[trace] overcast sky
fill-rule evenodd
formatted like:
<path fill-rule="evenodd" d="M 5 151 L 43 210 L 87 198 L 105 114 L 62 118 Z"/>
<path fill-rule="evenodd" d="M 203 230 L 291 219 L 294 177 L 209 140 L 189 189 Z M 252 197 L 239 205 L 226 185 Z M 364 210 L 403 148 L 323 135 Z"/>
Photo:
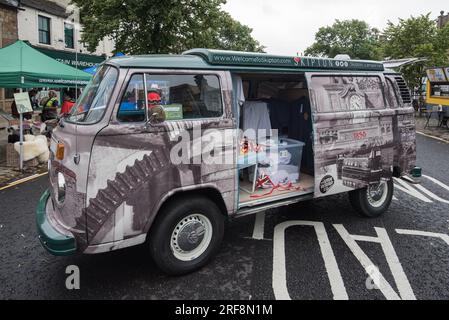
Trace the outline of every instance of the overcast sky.
<path fill-rule="evenodd" d="M 366 21 L 370 26 L 382 29 L 387 25 L 388 20 L 397 23 L 399 18 L 406 18 L 431 12 L 431 16 L 434 20 L 440 15 L 440 11 L 449 11 L 449 1 L 444 0 L 321 0 L 227 0 L 227 4 L 223 8 L 237 20 L 253 29 L 253 37 L 266 47 L 266 52 L 271 54 L 296 55 L 296 51 L 301 53 L 314 42 L 314 36 L 320 27 L 330 25 L 337 19 L 343 20 L 348 19 L 358 19 Z"/>

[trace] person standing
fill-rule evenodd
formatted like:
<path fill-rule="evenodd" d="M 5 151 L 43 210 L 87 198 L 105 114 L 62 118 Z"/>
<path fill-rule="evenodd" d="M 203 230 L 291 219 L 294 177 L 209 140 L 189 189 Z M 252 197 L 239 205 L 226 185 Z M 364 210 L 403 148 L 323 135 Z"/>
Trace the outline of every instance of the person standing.
<path fill-rule="evenodd" d="M 33 89 L 28 92 L 30 100 L 31 105 L 34 111 L 35 110 L 39 108 L 39 105 L 37 101 L 37 90 Z"/>
<path fill-rule="evenodd" d="M 44 122 L 47 120 L 56 119 L 57 117 L 57 109 L 59 105 L 58 99 L 55 91 L 49 91 L 48 99 L 44 106 L 42 111 L 41 118 L 42 122 Z"/>

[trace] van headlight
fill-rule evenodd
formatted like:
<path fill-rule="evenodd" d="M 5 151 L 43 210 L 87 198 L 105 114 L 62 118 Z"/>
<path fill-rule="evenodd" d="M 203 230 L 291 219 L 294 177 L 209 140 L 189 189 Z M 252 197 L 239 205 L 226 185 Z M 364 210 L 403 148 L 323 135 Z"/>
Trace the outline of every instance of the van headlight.
<path fill-rule="evenodd" d="M 66 189 L 66 183 L 64 175 L 60 172 L 58 172 L 57 179 L 57 199 L 59 203 L 63 203 L 65 199 Z"/>

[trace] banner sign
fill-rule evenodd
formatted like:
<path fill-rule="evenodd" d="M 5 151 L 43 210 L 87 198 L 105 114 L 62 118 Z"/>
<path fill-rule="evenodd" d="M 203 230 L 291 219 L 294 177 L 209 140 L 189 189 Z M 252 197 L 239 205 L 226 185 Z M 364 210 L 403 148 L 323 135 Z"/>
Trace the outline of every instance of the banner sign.
<path fill-rule="evenodd" d="M 444 73 L 443 68 L 431 68 L 433 69 L 428 69 L 426 70 L 427 76 L 430 82 L 444 82 L 448 81 Z"/>
<path fill-rule="evenodd" d="M 22 114 L 24 113 L 33 112 L 33 108 L 32 108 L 28 92 L 24 92 L 22 93 L 14 93 L 14 98 L 17 108 L 18 113 Z"/>
<path fill-rule="evenodd" d="M 351 70 L 364 71 L 384 71 L 384 67 L 382 63 L 369 61 L 357 60 L 341 60 L 325 58 L 299 57 L 277 56 L 264 54 L 232 52 L 205 50 L 194 50 L 196 49 L 185 52 L 185 54 L 199 55 L 206 59 L 208 63 L 215 65 L 227 65 L 231 66 L 235 65 L 253 67 L 251 66 L 268 67 L 281 67 L 292 68 L 315 69 Z"/>

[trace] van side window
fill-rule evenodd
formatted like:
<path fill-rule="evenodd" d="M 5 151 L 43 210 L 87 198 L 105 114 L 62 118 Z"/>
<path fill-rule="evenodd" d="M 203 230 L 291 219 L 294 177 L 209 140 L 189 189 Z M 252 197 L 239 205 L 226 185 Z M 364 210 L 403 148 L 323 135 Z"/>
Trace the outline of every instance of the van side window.
<path fill-rule="evenodd" d="M 128 85 L 126 90 L 122 98 L 120 103 L 120 107 L 117 116 L 117 120 L 124 122 L 143 122 L 146 116 L 145 111 L 145 96 L 144 79 L 143 74 L 136 74 L 131 77 Z"/>
<path fill-rule="evenodd" d="M 166 115 L 166 120 L 176 120 L 206 118 L 218 117 L 223 114 L 221 91 L 218 77 L 214 75 L 209 75 L 195 74 L 189 75 L 183 74 L 163 75 L 150 74 L 146 75 L 148 95 L 156 99 L 154 102 L 162 106 Z"/>
<path fill-rule="evenodd" d="M 333 112 L 339 112 L 360 110 L 383 109 L 385 106 L 382 88 L 382 83 L 380 78 L 376 76 L 313 76 L 310 86 L 314 93 L 311 98 L 315 99 L 314 104 L 320 113 Z"/>
<path fill-rule="evenodd" d="M 393 82 L 388 78 L 386 78 L 386 85 L 387 83 L 386 92 L 386 96 L 388 104 L 391 108 L 397 108 L 399 107 L 399 103 L 395 88 Z"/>

